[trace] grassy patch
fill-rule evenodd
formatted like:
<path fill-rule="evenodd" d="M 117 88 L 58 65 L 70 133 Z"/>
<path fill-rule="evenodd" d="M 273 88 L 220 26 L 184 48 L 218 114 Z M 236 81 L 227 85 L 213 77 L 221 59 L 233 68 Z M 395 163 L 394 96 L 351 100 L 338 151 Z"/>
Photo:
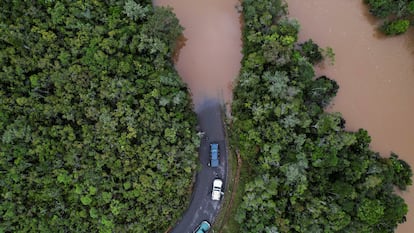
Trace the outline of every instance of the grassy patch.
<path fill-rule="evenodd" d="M 228 179 L 226 190 L 226 194 L 223 203 L 222 210 L 216 219 L 215 223 L 213 227 L 213 232 L 230 233 L 239 232 L 239 224 L 235 219 L 235 218 L 239 204 L 242 202 L 244 186 L 248 180 L 250 170 L 247 165 L 248 164 L 243 164 L 241 157 L 237 149 L 232 147 L 231 145 L 235 145 L 229 139 L 228 135 L 226 133 L 226 141 L 231 143 L 228 147 Z M 227 125 L 227 130 L 231 127 Z"/>
<path fill-rule="evenodd" d="M 239 178 L 238 183 L 232 204 L 229 209 L 227 209 L 228 213 L 224 222 L 219 232 L 224 233 L 229 233 L 240 232 L 239 229 L 240 225 L 235 219 L 238 207 L 242 201 L 242 199 L 244 195 L 244 189 L 245 185 L 248 181 L 249 174 L 249 170 L 246 163 L 242 164 L 242 165 L 240 169 L 240 174 Z M 234 158 L 237 159 L 235 152 L 234 154 Z"/>
<path fill-rule="evenodd" d="M 223 200 L 222 209 L 216 219 L 213 228 L 213 232 L 220 232 L 220 230 L 224 225 L 227 221 L 227 219 L 226 219 L 229 215 L 229 211 L 231 210 L 232 202 L 232 194 L 234 190 L 236 181 L 237 163 L 237 158 L 235 154 L 232 150 L 229 150 L 228 153 L 228 176 L 225 194 Z"/>
<path fill-rule="evenodd" d="M 217 216 L 213 226 L 213 232 L 220 232 L 220 230 L 226 222 L 226 219 L 229 214 L 229 209 L 231 208 L 232 198 L 232 194 L 234 190 L 236 181 L 237 165 L 237 156 L 232 148 L 229 138 L 228 132 L 232 132 L 230 130 L 229 123 L 230 121 L 226 114 L 226 107 L 227 106 L 223 105 L 221 111 L 222 119 L 225 119 L 224 123 L 225 125 L 225 140 L 227 143 L 226 147 L 227 153 L 227 161 L 228 165 L 227 178 L 224 197 L 222 201 L 222 205 L 221 210 Z"/>

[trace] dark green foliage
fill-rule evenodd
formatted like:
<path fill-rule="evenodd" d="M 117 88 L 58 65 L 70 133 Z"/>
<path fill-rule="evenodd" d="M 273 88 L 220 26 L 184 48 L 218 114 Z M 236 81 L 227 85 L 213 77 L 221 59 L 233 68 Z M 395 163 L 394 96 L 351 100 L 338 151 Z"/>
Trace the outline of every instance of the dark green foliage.
<path fill-rule="evenodd" d="M 391 162 L 391 171 L 393 179 L 393 183 L 398 186 L 398 188 L 402 190 L 406 190 L 407 186 L 412 184 L 412 182 L 411 178 L 413 174 L 410 165 L 406 162 L 397 158 L 399 156 L 394 153 L 392 153 L 389 161 Z"/>
<path fill-rule="evenodd" d="M 243 9 L 249 13 L 244 16 L 244 56 L 240 76 L 234 90 L 232 138 L 252 173 L 243 179 L 249 180 L 243 189 L 244 198 L 235 219 L 240 223 L 240 232 L 313 232 L 393 232 L 398 223 L 404 222 L 408 207 L 401 198 L 394 193 L 395 186 L 404 189 L 410 184 L 412 172 L 408 164 L 393 155 L 389 158 L 383 158 L 369 149 L 370 138 L 367 131 L 348 132 L 344 130 L 345 122 L 339 113 L 327 113 L 322 110 L 335 95 L 338 89 L 337 83 L 323 76 L 315 80 L 309 52 L 304 53 L 304 46 L 295 46 L 299 26 L 296 22 L 285 18 L 281 1 L 262 0 L 262 1 L 243 3 Z M 273 10 L 273 3 L 280 12 L 262 11 L 264 5 Z M 271 18 L 267 26 L 257 20 L 263 17 Z M 312 51 L 318 48 L 309 41 L 306 50 Z"/>
<path fill-rule="evenodd" d="M 398 9 L 396 2 L 403 2 L 406 0 L 401 1 L 401 0 L 396 1 L 392 0 L 364 0 L 364 2 L 370 6 L 370 13 L 380 18 L 385 18 L 390 15 L 395 13 Z"/>
<path fill-rule="evenodd" d="M 385 20 L 380 27 L 380 30 L 387 35 L 397 35 L 405 33 L 408 29 L 410 25 L 410 21 L 414 15 L 414 2 L 411 0 L 363 0 L 370 8 L 370 13 L 377 17 Z"/>
<path fill-rule="evenodd" d="M 322 53 L 321 52 L 319 46 L 310 39 L 305 42 L 300 44 L 299 45 L 301 49 L 301 55 L 304 57 L 308 58 L 309 62 L 313 64 L 316 64 L 322 61 L 323 59 Z"/>
<path fill-rule="evenodd" d="M 191 110 L 191 102 L 186 88 L 174 70 L 171 60 L 172 48 L 181 31 L 178 21 L 169 9 L 153 8 L 150 1 L 52 1 L 6 1 L 1 2 L 0 27 L 0 208 L 0 232 L 164 232 L 182 213 L 188 200 L 196 158 L 198 142 L 195 132 L 196 116 Z"/>
<path fill-rule="evenodd" d="M 321 107 L 325 107 L 329 104 L 331 100 L 336 94 L 339 87 L 336 82 L 336 81 L 330 79 L 325 76 L 322 76 L 311 82 L 310 86 L 306 89 L 305 99 L 311 104 L 316 104 Z"/>
<path fill-rule="evenodd" d="M 395 21 L 388 22 L 388 21 L 384 23 L 381 27 L 381 31 L 382 31 L 387 35 L 397 35 L 405 33 L 408 29 L 410 25 L 410 24 L 409 20 L 393 20 Z"/>

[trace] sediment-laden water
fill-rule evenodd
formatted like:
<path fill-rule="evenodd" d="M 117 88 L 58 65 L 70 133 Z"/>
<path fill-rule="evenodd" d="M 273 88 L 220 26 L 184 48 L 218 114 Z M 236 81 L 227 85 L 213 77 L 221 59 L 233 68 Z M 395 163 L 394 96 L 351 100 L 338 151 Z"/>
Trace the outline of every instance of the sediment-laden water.
<path fill-rule="evenodd" d="M 414 31 L 398 37 L 385 37 L 376 31 L 376 19 L 370 16 L 368 10 L 361 0 L 288 0 L 290 16 L 298 19 L 301 25 L 300 38 L 301 42 L 311 38 L 322 47 L 331 46 L 335 53 L 335 64 L 331 66 L 326 64 L 317 68 L 317 74 L 324 74 L 336 80 L 340 86 L 338 94 L 328 111 L 341 112 L 345 119 L 347 129 L 354 130 L 361 128 L 367 129 L 372 138 L 371 149 L 380 152 L 382 156 L 388 156 L 391 151 L 398 154 L 414 168 Z M 401 233 L 412 233 L 414 228 L 414 201 L 413 186 L 409 191 L 402 194 L 409 206 L 407 222 L 399 226 L 396 232 Z"/>
<path fill-rule="evenodd" d="M 236 7 L 241 4 L 236 0 L 154 0 L 154 5 L 171 6 L 179 19 L 181 24 L 184 28 L 185 45 L 179 51 L 176 67 L 181 76 L 187 84 L 192 94 L 194 104 L 196 109 L 204 99 L 218 99 L 225 103 L 230 103 L 232 96 L 232 82 L 237 77 L 240 67 L 240 62 L 242 57 L 241 50 L 241 34 L 240 15 Z"/>
<path fill-rule="evenodd" d="M 317 74 L 324 74 L 336 80 L 341 87 L 332 105 L 326 110 L 341 112 L 347 122 L 346 126 L 348 130 L 367 129 L 372 138 L 371 148 L 387 157 L 392 150 L 414 167 L 414 110 L 414 29 L 402 36 L 389 38 L 383 36 L 376 31 L 376 20 L 370 16 L 362 0 L 288 0 L 290 15 L 298 19 L 301 25 L 300 40 L 303 41 L 311 38 L 322 47 L 331 46 L 336 54 L 334 65 L 324 64 L 316 68 Z M 232 98 L 232 83 L 240 70 L 241 50 L 241 27 L 237 10 L 238 0 L 154 0 L 155 5 L 171 6 L 184 27 L 185 44 L 179 51 L 176 63 L 176 68 L 187 84 L 193 96 L 193 101 L 196 108 L 206 99 L 218 99 L 229 104 Z M 414 195 L 410 191 L 401 193 L 409 205 L 408 221 L 398 227 L 397 233 L 410 233 L 414 227 Z"/>

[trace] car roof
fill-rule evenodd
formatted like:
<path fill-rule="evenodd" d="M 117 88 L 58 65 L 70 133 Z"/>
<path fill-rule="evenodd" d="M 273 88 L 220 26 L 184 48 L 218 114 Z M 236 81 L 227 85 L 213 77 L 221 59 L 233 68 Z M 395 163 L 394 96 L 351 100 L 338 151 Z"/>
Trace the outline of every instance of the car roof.
<path fill-rule="evenodd" d="M 203 233 L 207 232 L 210 228 L 211 226 L 209 222 L 205 220 L 201 222 L 197 228 L 197 230 L 193 233 Z"/>
<path fill-rule="evenodd" d="M 216 151 L 211 151 L 211 155 L 213 159 L 217 159 L 218 157 L 218 152 Z"/>
<path fill-rule="evenodd" d="M 210 224 L 206 221 L 204 221 L 206 220 L 202 221 L 200 225 L 201 225 L 201 228 L 205 229 L 203 230 L 208 230 L 210 228 Z"/>
<path fill-rule="evenodd" d="M 211 145 L 210 143 L 211 149 L 211 167 L 218 167 L 219 163 L 218 156 L 218 144 L 214 143 L 212 143 Z"/>
<path fill-rule="evenodd" d="M 220 186 L 221 188 L 223 181 L 220 179 L 215 179 L 213 182 L 213 186 Z"/>

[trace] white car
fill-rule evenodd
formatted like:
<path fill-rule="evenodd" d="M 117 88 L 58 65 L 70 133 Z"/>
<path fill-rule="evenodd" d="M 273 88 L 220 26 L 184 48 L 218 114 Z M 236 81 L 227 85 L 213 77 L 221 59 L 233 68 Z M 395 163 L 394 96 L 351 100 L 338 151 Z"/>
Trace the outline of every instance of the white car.
<path fill-rule="evenodd" d="M 223 182 L 221 179 L 215 179 L 213 182 L 212 196 L 212 200 L 220 200 L 222 195 L 225 194 L 222 192 L 222 188 Z"/>

